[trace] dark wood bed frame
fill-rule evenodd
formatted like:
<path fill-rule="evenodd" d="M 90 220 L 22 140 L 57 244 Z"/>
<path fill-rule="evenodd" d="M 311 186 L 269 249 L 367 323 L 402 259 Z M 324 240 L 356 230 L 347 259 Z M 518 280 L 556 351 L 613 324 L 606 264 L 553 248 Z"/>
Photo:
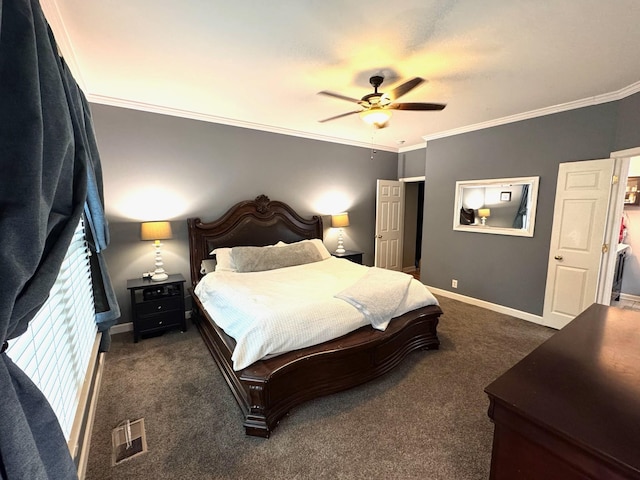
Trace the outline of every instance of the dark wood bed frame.
<path fill-rule="evenodd" d="M 417 349 L 437 349 L 439 345 L 436 329 L 442 310 L 437 306 L 429 306 L 409 312 L 393 320 L 384 333 L 367 326 L 334 340 L 259 361 L 240 371 L 233 371 L 231 358 L 235 343 L 209 316 L 192 289 L 193 307 L 192 317 L 213 357 L 230 387 L 245 416 L 244 426 L 247 435 L 268 437 L 283 416 L 292 408 L 308 400 L 347 389 L 382 375 L 400 363 L 407 354 Z M 218 247 L 249 246 L 264 246 L 281 241 L 290 242 L 323 237 L 322 219 L 316 216 L 305 220 L 287 205 L 260 194 L 255 200 L 239 202 L 219 219 L 206 224 L 198 218 L 188 219 L 191 279 L 194 288 L 201 277 L 201 261 L 212 257 L 209 252 Z"/>

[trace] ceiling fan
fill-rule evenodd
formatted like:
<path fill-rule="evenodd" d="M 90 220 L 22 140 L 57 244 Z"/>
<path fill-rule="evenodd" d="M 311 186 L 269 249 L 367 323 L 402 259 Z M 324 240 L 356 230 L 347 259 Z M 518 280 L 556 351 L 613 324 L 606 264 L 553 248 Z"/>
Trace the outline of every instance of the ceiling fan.
<path fill-rule="evenodd" d="M 359 100 L 339 94 L 328 91 L 322 91 L 318 93 L 358 104 L 363 108 L 324 119 L 318 122 L 322 123 L 354 114 L 359 114 L 363 120 L 377 128 L 383 128 L 387 126 L 393 110 L 434 111 L 438 111 L 445 108 L 446 104 L 409 102 L 399 103 L 395 102 L 398 98 L 412 90 L 426 80 L 416 77 L 398 86 L 388 93 L 378 92 L 378 89 L 385 78 L 381 76 L 371 76 L 370 83 L 374 88 L 374 92 L 366 95 Z"/>

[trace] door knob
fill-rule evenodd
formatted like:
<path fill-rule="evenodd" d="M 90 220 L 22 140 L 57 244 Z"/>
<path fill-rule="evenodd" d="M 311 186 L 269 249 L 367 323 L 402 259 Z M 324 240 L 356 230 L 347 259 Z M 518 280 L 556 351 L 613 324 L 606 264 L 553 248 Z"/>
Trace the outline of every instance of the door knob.
<path fill-rule="evenodd" d="M 560 261 L 561 260 L 563 260 L 563 256 L 561 255 L 557 255 L 553 258 Z"/>
<path fill-rule="evenodd" d="M 383 236 L 381 235 L 374 235 L 374 238 L 383 238 Z"/>

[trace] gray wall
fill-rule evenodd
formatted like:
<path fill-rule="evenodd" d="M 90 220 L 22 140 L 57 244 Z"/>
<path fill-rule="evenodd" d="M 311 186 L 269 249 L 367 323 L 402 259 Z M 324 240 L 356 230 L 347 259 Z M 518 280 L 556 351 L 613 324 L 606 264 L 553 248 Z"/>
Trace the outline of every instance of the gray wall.
<path fill-rule="evenodd" d="M 372 161 L 369 149 L 348 146 L 94 104 L 92 108 L 104 172 L 105 198 L 112 239 L 105 255 L 122 309 L 124 323 L 130 318 L 126 281 L 153 267 L 152 247 L 139 240 L 140 220 L 171 219 L 175 238 L 164 241 L 163 256 L 167 271 L 189 275 L 186 218 L 196 216 L 212 221 L 236 202 L 264 194 L 291 204 L 303 215 L 327 214 L 323 200 L 339 198 L 350 213 L 351 226 L 344 230 L 346 248 L 365 251 L 364 262 L 372 265 L 375 210 L 375 179 L 426 176 L 423 240 L 422 281 L 426 284 L 540 315 L 543 307 L 546 272 L 558 163 L 608 157 L 611 151 L 640 146 L 640 93 L 619 101 L 459 135 L 429 142 L 429 147 L 396 154 L 379 150 Z M 541 179 L 535 237 L 526 238 L 453 232 L 452 225 L 455 180 L 539 175 Z M 328 228 L 324 240 L 330 251 L 336 247 L 336 233 Z M 460 281 L 457 291 L 450 288 L 452 277 Z M 167 214 L 152 213 L 154 205 Z"/>
<path fill-rule="evenodd" d="M 372 161 L 370 149 L 343 145 L 101 105 L 92 104 L 97 139 L 103 165 L 106 209 L 111 231 L 111 242 L 105 256 L 123 313 L 120 323 L 130 321 L 129 303 L 126 280 L 139 277 L 153 266 L 153 250 L 150 243 L 139 241 L 139 222 L 143 220 L 171 220 L 175 238 L 163 241 L 163 258 L 166 270 L 189 278 L 186 218 L 199 217 L 206 221 L 214 220 L 235 203 L 264 193 L 272 199 L 286 202 L 304 216 L 335 213 L 339 210 L 349 210 L 350 226 L 344 229 L 345 248 L 363 251 L 365 264 L 373 264 L 376 179 L 397 179 L 397 154 L 378 150 Z M 327 228 L 324 241 L 330 251 L 336 248 L 337 232 Z M 324 217 L 326 228 L 330 225 L 329 217 Z"/>
<path fill-rule="evenodd" d="M 414 150 L 403 152 L 398 154 L 398 178 L 402 178 L 423 177 L 425 174 L 425 153 L 426 147 Z"/>
<path fill-rule="evenodd" d="M 563 162 L 603 158 L 609 158 L 616 136 L 618 101 L 561 113 L 430 141 L 426 153 L 425 205 L 421 279 L 425 284 L 537 315 L 542 315 L 558 165 Z M 452 231 L 455 181 L 522 176 L 540 176 L 540 182 L 534 238 L 530 238 Z M 451 282 L 454 278 L 458 280 L 458 290 L 451 289 Z M 639 112 L 635 113 L 635 126 L 640 120 Z"/>
<path fill-rule="evenodd" d="M 640 92 L 618 101 L 618 112 L 616 137 L 614 145 L 613 151 L 623 150 L 640 146 Z"/>

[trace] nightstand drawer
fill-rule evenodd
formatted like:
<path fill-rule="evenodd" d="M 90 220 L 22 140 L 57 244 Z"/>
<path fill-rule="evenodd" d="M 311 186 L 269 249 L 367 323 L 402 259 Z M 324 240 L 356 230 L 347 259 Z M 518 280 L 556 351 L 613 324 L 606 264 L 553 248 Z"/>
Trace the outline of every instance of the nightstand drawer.
<path fill-rule="evenodd" d="M 178 310 L 182 309 L 182 299 L 177 296 L 174 298 L 165 298 L 157 300 L 140 303 L 136 305 L 137 314 L 141 317 Z"/>
<path fill-rule="evenodd" d="M 143 317 L 139 317 L 136 323 L 138 330 L 142 332 L 157 329 L 163 329 L 168 327 L 181 325 L 183 319 L 175 311 L 171 311 L 152 315 L 154 316 Z"/>

